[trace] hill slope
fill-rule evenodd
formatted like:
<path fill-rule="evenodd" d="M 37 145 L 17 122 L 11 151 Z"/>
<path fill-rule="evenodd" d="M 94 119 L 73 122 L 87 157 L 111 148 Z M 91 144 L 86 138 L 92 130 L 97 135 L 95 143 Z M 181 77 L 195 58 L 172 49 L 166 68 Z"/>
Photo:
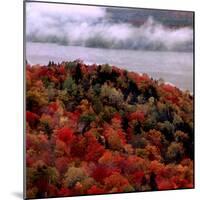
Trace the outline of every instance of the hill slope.
<path fill-rule="evenodd" d="M 79 61 L 56 64 L 50 62 L 48 66 L 33 66 L 27 65 L 26 70 L 26 140 L 27 186 L 27 197 L 31 198 L 80 195 L 85 194 L 98 194 L 124 192 L 189 188 L 193 188 L 193 161 L 194 157 L 193 109 L 193 96 L 173 86 L 159 82 L 150 78 L 146 74 L 141 75 L 136 73 L 123 70 L 114 66 L 104 65 L 87 65 Z"/>

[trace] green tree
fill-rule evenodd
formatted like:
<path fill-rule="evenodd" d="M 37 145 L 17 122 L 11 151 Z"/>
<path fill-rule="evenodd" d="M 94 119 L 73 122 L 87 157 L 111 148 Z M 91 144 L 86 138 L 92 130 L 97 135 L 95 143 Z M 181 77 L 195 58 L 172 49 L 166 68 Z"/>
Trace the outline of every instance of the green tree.
<path fill-rule="evenodd" d="M 98 114 L 103 111 L 103 105 L 99 98 L 98 97 L 94 97 L 93 100 L 93 108 L 96 114 L 97 113 Z"/>
<path fill-rule="evenodd" d="M 67 187 L 72 187 L 78 182 L 80 182 L 84 180 L 87 176 L 85 172 L 82 168 L 78 167 L 70 167 L 66 173 L 65 173 L 63 182 L 66 188 Z"/>
<path fill-rule="evenodd" d="M 66 89 L 68 93 L 74 96 L 77 94 L 78 90 L 77 91 L 77 86 L 75 82 L 71 76 L 68 76 L 66 80 L 64 81 L 63 85 L 63 89 Z"/>
<path fill-rule="evenodd" d="M 100 93 L 101 99 L 106 100 L 109 104 L 117 107 L 118 109 L 122 107 L 123 103 L 123 96 L 120 90 L 117 90 L 117 89 L 106 84 L 104 84 L 101 88 L 101 95 Z"/>

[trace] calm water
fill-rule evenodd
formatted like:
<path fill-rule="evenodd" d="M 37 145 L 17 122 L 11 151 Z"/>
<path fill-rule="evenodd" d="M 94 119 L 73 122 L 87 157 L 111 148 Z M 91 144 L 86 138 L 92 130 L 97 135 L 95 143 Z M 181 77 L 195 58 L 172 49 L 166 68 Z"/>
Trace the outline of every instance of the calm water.
<path fill-rule="evenodd" d="M 156 79 L 162 78 L 166 81 L 171 83 L 184 90 L 188 90 L 193 91 L 193 54 L 186 52 L 169 52 L 147 51 L 122 50 L 110 49 L 88 48 L 84 47 L 70 46 L 63 46 L 55 44 L 41 43 L 34 43 L 28 42 L 26 48 L 26 53 L 27 61 L 32 64 L 48 64 L 49 60 L 56 62 L 68 61 L 72 61 L 77 59 L 81 59 L 86 63 L 93 64 L 91 63 L 103 64 L 107 63 L 113 65 L 132 71 L 149 74 L 151 76 Z"/>

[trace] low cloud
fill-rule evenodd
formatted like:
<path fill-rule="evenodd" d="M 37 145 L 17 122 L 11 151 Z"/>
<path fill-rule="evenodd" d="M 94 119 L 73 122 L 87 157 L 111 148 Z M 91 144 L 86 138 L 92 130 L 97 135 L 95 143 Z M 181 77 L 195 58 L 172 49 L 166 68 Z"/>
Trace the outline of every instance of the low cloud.
<path fill-rule="evenodd" d="M 81 46 L 103 48 L 127 49 L 142 50 L 155 50 L 178 51 L 191 51 L 193 48 L 193 31 L 190 27 L 171 29 L 154 20 L 151 16 L 140 26 L 135 26 L 129 23 L 121 23 L 111 22 L 105 8 L 104 7 L 86 6 L 54 4 L 39 3 L 27 3 L 27 29 L 26 31 L 27 41 L 38 42 L 57 43 L 63 45 Z"/>

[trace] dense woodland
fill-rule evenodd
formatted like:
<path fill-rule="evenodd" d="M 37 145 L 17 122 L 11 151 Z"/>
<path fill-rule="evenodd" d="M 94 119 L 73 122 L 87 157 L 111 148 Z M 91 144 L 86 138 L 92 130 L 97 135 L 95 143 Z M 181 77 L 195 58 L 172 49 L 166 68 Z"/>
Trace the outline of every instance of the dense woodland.
<path fill-rule="evenodd" d="M 27 198 L 35 198 L 61 196 L 68 196 L 125 192 L 189 188 L 193 187 L 194 134 L 193 125 L 193 96 L 188 91 L 184 92 L 173 86 L 153 79 L 147 75 L 127 71 L 107 64 L 103 65 L 87 65 L 78 60 L 73 62 L 64 62 L 60 64 L 49 62 L 48 66 L 36 65 L 31 66 L 27 63 L 26 70 L 26 162 L 27 168 L 26 172 Z"/>

